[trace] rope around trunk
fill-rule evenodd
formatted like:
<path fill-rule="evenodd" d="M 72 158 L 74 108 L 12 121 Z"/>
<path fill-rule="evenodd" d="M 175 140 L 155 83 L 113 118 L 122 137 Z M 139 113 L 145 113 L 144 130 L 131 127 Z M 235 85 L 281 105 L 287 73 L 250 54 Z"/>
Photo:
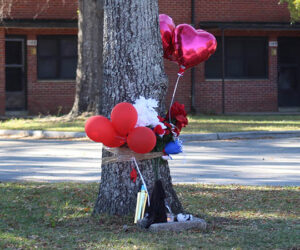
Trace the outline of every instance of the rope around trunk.
<path fill-rule="evenodd" d="M 162 156 L 165 154 L 162 152 L 155 152 L 143 154 L 139 154 L 134 152 L 128 148 L 126 147 L 122 147 L 114 148 L 104 147 L 105 150 L 113 154 L 114 155 L 110 157 L 106 157 L 102 158 L 102 164 L 114 163 L 119 162 L 128 162 L 132 161 L 132 158 L 135 158 L 137 161 L 146 160 L 157 158 Z"/>

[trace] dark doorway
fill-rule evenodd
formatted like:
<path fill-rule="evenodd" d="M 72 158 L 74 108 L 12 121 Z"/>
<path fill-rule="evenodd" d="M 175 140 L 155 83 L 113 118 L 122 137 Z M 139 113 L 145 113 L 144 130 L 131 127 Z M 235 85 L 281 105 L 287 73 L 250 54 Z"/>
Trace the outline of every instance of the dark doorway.
<path fill-rule="evenodd" d="M 278 65 L 279 69 L 278 82 L 278 107 L 300 107 L 300 38 L 282 37 L 278 39 Z"/>
<path fill-rule="evenodd" d="M 6 93 L 6 110 L 10 111 L 26 110 L 26 76 L 25 71 L 26 73 L 25 66 L 25 39 L 18 37 L 7 37 L 5 44 L 5 59 Z"/>

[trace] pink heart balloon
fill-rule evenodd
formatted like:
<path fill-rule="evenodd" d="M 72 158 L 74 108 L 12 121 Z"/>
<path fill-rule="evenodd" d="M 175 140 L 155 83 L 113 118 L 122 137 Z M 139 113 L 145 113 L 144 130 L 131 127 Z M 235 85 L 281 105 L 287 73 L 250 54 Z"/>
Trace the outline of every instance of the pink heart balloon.
<path fill-rule="evenodd" d="M 191 26 L 187 24 L 181 24 L 176 27 L 174 31 L 173 41 L 174 47 L 174 56 L 180 67 L 179 73 L 183 73 L 187 69 L 195 66 L 200 63 L 205 61 L 215 52 L 217 47 L 217 43 L 216 39 L 212 34 L 207 32 L 203 30 L 196 30 Z"/>
<path fill-rule="evenodd" d="M 175 24 L 172 19 L 172 18 L 165 14 L 160 14 L 159 17 L 160 26 L 160 30 L 163 47 L 164 55 L 163 54 L 164 58 L 165 58 L 172 61 L 176 59 L 173 56 L 174 48 L 172 43 L 174 31 L 175 29 Z"/>

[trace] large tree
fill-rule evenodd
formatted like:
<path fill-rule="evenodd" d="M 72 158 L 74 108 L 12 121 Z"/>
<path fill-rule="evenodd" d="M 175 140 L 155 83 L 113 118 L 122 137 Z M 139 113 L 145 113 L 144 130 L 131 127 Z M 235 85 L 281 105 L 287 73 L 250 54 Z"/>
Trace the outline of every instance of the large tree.
<path fill-rule="evenodd" d="M 101 88 L 101 114 L 109 117 L 112 108 L 118 103 L 126 101 L 132 103 L 141 96 L 148 98 L 155 98 L 159 103 L 159 112 L 165 112 L 165 107 L 164 102 L 168 85 L 168 81 L 164 71 L 161 40 L 159 30 L 158 7 L 157 0 L 105 0 L 104 9 L 104 29 L 103 52 L 103 84 Z M 135 208 L 136 196 L 140 188 L 141 180 L 139 176 L 135 184 L 130 179 L 130 174 L 133 164 L 129 162 L 121 162 L 102 165 L 101 181 L 97 200 L 95 206 L 94 213 L 124 214 L 132 214 Z M 182 211 L 181 205 L 173 189 L 171 180 L 170 171 L 167 162 L 158 165 L 158 176 L 163 182 L 170 206 L 174 212 L 178 212 Z M 157 160 L 146 160 L 138 162 L 142 173 L 150 191 L 154 184 L 156 171 L 153 171 L 154 166 L 153 162 L 157 162 Z M 104 150 L 103 157 L 108 154 Z"/>

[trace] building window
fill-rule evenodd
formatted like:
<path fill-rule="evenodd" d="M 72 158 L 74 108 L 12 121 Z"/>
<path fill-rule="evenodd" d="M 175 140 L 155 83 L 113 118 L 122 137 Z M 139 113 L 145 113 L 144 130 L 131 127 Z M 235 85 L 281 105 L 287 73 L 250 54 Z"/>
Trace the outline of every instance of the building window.
<path fill-rule="evenodd" d="M 267 38 L 263 37 L 226 37 L 224 43 L 225 41 L 225 78 L 230 79 L 263 79 L 268 78 L 268 57 Z M 216 53 L 206 62 L 205 67 L 205 75 L 207 79 L 217 79 L 222 77 L 222 44 L 221 37 L 217 37 L 218 47 Z"/>
<path fill-rule="evenodd" d="M 77 36 L 39 36 L 38 39 L 37 57 L 38 67 L 38 79 L 75 79 L 76 75 L 77 61 Z"/>

